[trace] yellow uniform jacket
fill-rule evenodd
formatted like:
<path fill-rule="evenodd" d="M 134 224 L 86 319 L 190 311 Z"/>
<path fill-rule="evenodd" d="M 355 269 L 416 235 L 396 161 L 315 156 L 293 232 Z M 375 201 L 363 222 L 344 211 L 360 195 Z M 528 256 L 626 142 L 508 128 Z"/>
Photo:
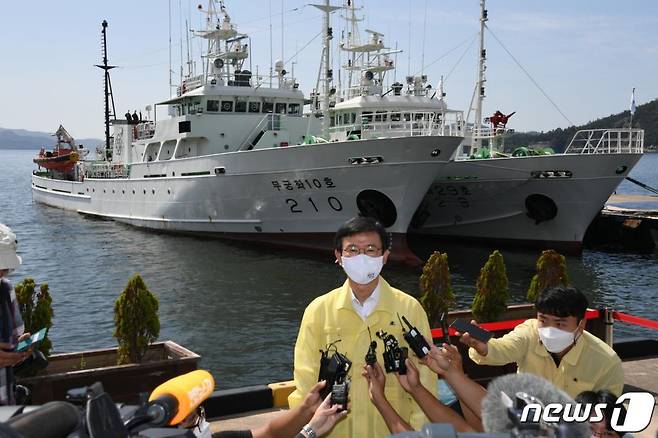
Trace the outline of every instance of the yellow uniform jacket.
<path fill-rule="evenodd" d="M 529 319 L 501 338 L 489 340 L 487 356 L 481 356 L 473 348 L 469 348 L 469 357 L 478 364 L 493 365 L 502 365 L 513 362 L 517 363 L 519 372 L 527 372 L 543 377 L 574 398 L 582 391 L 596 391 L 605 389 L 619 396 L 623 390 L 624 378 L 620 358 L 607 344 L 585 330 L 578 338 L 575 345 L 561 360 L 557 366 L 550 354 L 539 340 L 537 319 Z"/>
<path fill-rule="evenodd" d="M 382 354 L 384 350 L 382 341 L 374 334 L 381 329 L 396 337 L 401 347 L 409 347 L 402 335 L 402 329 L 396 313 L 403 315 L 425 336 L 431 338 L 429 323 L 425 312 L 417 300 L 401 291 L 392 287 L 380 276 L 380 298 L 374 310 L 365 321 L 354 310 L 351 291 L 347 280 L 343 286 L 315 299 L 305 310 L 295 348 L 294 361 L 294 377 L 296 389 L 289 397 L 290 408 L 298 405 L 309 390 L 318 380 L 320 357 L 320 349 L 325 350 L 327 345 L 338 340 L 335 348 L 352 362 L 350 373 L 352 381 L 349 393 L 350 412 L 346 418 L 338 423 L 328 437 L 384 437 L 390 434 L 383 419 L 369 398 L 367 380 L 361 375 L 365 362 L 365 357 L 371 341 L 368 332 L 369 326 L 373 341 L 377 341 L 377 361 L 384 370 Z M 387 374 L 385 392 L 389 401 L 403 419 L 416 429 L 429 422 L 416 403 L 399 384 L 394 374 Z M 409 357 L 419 370 L 422 383 L 432 394 L 437 392 L 437 376 L 428 368 L 420 364 L 410 348 Z"/>

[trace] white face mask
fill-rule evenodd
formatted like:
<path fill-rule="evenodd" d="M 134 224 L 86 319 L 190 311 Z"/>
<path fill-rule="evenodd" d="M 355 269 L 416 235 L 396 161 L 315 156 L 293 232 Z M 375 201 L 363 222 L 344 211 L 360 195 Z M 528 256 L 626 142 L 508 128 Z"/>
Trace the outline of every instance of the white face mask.
<path fill-rule="evenodd" d="M 383 256 L 375 257 L 371 257 L 364 254 L 360 254 L 352 257 L 341 257 L 342 265 L 343 269 L 351 280 L 359 284 L 368 284 L 378 277 L 383 267 Z"/>
<path fill-rule="evenodd" d="M 563 330 L 553 327 L 544 327 L 537 329 L 542 343 L 549 352 L 554 353 L 560 353 L 570 346 L 575 343 L 576 337 L 576 332 L 578 328 L 573 332 Z"/>

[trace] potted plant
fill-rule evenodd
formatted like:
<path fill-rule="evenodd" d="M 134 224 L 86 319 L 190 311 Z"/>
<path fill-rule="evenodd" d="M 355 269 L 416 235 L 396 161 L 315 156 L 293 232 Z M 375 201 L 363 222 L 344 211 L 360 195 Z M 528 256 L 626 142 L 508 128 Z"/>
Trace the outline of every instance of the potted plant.
<path fill-rule="evenodd" d="M 551 287 L 568 284 L 568 277 L 565 257 L 554 250 L 550 249 L 542 252 L 536 263 L 536 273 L 533 277 L 527 292 L 527 299 L 529 303 L 534 303 L 539 293 L 545 289 Z"/>
<path fill-rule="evenodd" d="M 117 364 L 140 363 L 150 344 L 156 340 L 159 334 L 160 328 L 159 318 L 157 313 L 159 304 L 157 299 L 149 290 L 139 274 L 135 274 L 129 281 L 125 289 L 115 303 L 114 311 L 115 329 L 114 336 L 119 342 Z"/>
<path fill-rule="evenodd" d="M 34 333 L 44 328 L 49 330 L 52 326 L 53 311 L 52 306 L 52 299 L 49 293 L 49 288 L 47 283 L 42 283 L 37 291 L 35 280 L 31 278 L 26 278 L 17 284 L 15 288 L 16 297 L 18 302 L 21 315 L 25 328 L 25 332 Z M 52 349 L 52 343 L 47 333 L 43 341 L 39 344 L 38 349 L 48 358 Z"/>
<path fill-rule="evenodd" d="M 452 288 L 447 254 L 436 251 L 432 254 L 426 263 L 423 268 L 423 272 L 420 278 L 420 302 L 427 314 L 431 327 L 439 327 L 441 314 L 448 312 L 449 308 L 454 302 L 455 298 Z"/>
<path fill-rule="evenodd" d="M 196 369 L 200 356 L 171 341 L 155 342 L 160 328 L 157 313 L 158 306 L 157 299 L 148 289 L 140 276 L 136 274 L 131 279 L 115 304 L 115 336 L 118 340 L 118 347 L 50 355 L 48 367 L 33 377 L 19 378 L 19 383 L 28 386 L 32 393 L 31 403 L 40 404 L 54 400 L 64 400 L 68 389 L 87 386 L 95 382 L 101 382 L 114 401 L 121 402 L 134 403 L 138 401 L 140 393 L 149 392 L 162 383 L 169 379 Z"/>
<path fill-rule="evenodd" d="M 503 256 L 497 249 L 489 257 L 483 268 L 481 269 L 476 286 L 476 293 L 473 301 L 472 308 L 474 318 L 480 322 L 484 322 L 495 321 L 507 308 L 507 301 L 509 297 L 508 282 Z"/>

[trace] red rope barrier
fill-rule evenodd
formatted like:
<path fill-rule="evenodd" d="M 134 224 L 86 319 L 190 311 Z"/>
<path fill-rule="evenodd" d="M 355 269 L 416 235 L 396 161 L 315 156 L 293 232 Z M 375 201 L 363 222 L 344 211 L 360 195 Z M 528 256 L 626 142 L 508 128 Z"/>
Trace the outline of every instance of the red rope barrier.
<path fill-rule="evenodd" d="M 641 326 L 658 330 L 658 321 L 652 320 L 631 315 L 616 311 L 613 311 L 612 314 L 614 319 L 631 324 Z"/>
<path fill-rule="evenodd" d="M 518 325 L 527 320 L 525 319 L 517 319 L 515 320 L 510 320 L 495 322 L 477 324 L 482 328 L 489 331 L 512 330 Z M 592 309 L 586 311 L 585 319 L 594 319 L 599 318 L 600 313 L 599 310 L 590 310 Z M 439 327 L 431 330 L 432 338 L 439 338 L 443 337 L 443 331 Z M 449 328 L 449 332 L 450 336 L 455 336 L 456 329 Z"/>

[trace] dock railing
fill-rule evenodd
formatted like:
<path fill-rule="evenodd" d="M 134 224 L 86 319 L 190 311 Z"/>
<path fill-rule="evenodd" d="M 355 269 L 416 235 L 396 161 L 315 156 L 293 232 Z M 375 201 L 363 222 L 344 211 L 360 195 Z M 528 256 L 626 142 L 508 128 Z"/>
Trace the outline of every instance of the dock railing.
<path fill-rule="evenodd" d="M 644 130 L 640 129 L 593 129 L 589 130 L 581 130 L 577 131 L 565 151 L 565 153 L 574 154 L 609 154 L 632 153 L 643 153 L 644 135 Z"/>

